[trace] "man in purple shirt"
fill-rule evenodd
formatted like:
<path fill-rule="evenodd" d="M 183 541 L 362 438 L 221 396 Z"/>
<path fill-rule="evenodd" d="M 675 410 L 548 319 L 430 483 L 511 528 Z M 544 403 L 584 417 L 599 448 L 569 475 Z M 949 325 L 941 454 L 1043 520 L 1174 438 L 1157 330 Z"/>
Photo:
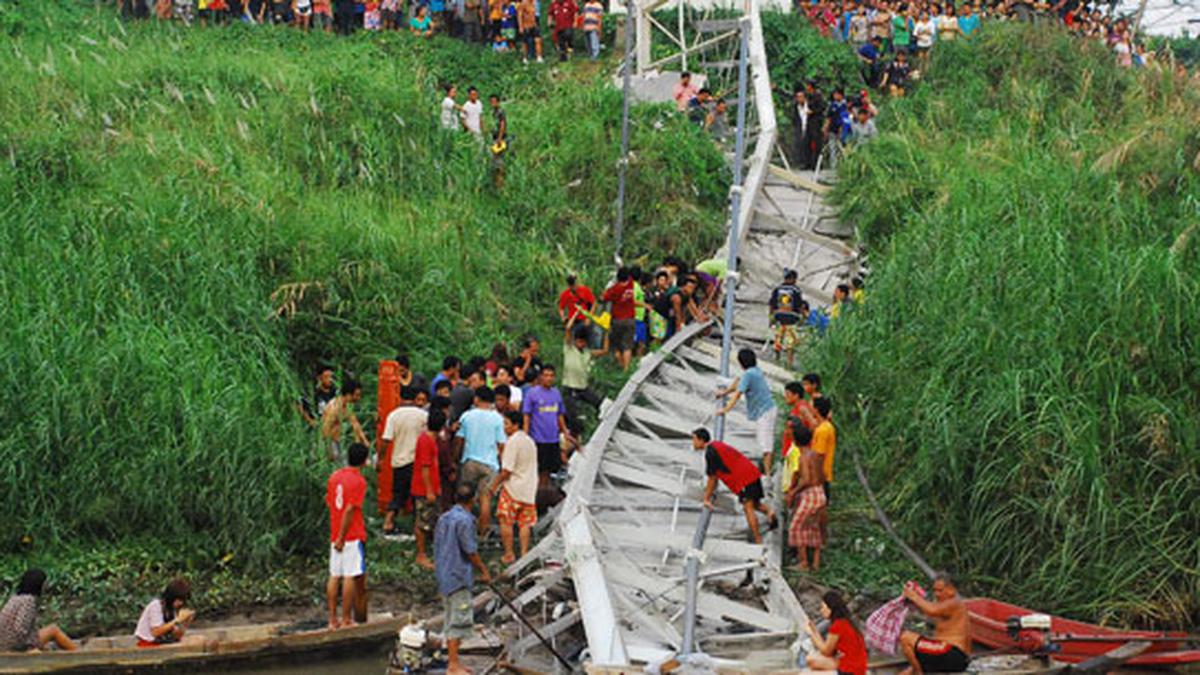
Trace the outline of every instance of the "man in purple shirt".
<path fill-rule="evenodd" d="M 522 408 L 524 416 L 524 431 L 530 435 L 537 446 L 539 482 L 540 487 L 548 487 L 550 475 L 561 470 L 567 459 L 567 454 L 562 448 L 560 441 L 560 432 L 570 443 L 574 442 L 566 425 L 565 407 L 560 392 L 554 387 L 556 372 L 552 365 L 547 364 L 543 367 L 536 384 L 525 393 Z"/>

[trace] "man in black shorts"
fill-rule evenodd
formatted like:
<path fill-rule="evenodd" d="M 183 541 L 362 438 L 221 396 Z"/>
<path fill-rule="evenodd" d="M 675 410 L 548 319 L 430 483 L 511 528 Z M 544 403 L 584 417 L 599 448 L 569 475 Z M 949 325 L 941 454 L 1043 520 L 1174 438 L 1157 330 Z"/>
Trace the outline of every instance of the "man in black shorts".
<path fill-rule="evenodd" d="M 768 517 L 770 530 L 778 525 L 777 515 L 764 501 L 764 492 L 761 481 L 762 474 L 754 464 L 735 448 L 721 441 L 713 441 L 707 429 L 699 428 L 692 432 L 692 448 L 697 451 L 704 451 L 707 481 L 704 497 L 704 507 L 714 509 L 713 499 L 718 481 L 725 484 L 738 498 L 743 507 L 753 542 L 761 545 L 762 540 L 756 512 L 760 512 Z"/>
<path fill-rule="evenodd" d="M 910 665 L 901 675 L 920 675 L 924 673 L 965 672 L 970 662 L 971 643 L 967 608 L 959 595 L 953 578 L 947 572 L 940 572 L 936 577 L 932 588 L 934 600 L 930 601 L 915 590 L 906 587 L 902 595 L 935 624 L 934 634 L 932 639 L 911 631 L 904 631 L 900 637 L 900 644 Z"/>
<path fill-rule="evenodd" d="M 539 486 L 543 488 L 549 486 L 551 474 L 560 472 L 566 460 L 566 453 L 562 448 L 560 437 L 571 443 L 575 442 L 568 427 L 564 400 L 555 385 L 556 371 L 553 365 L 545 364 L 540 372 L 536 385 L 531 387 L 525 392 L 522 407 L 524 418 L 524 431 L 531 436 L 537 446 Z"/>

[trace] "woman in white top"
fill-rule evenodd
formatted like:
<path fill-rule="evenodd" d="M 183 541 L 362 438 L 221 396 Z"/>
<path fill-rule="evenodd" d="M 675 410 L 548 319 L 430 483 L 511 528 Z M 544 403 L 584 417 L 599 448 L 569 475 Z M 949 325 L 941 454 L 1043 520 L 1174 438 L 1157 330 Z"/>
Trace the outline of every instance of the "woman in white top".
<path fill-rule="evenodd" d="M 455 85 L 450 84 L 446 86 L 446 93 L 440 105 L 440 125 L 444 130 L 453 131 L 457 131 L 461 129 L 460 117 L 462 110 L 462 106 L 457 103 L 456 98 L 457 91 Z"/>
<path fill-rule="evenodd" d="M 922 11 L 917 21 L 914 26 L 914 35 L 917 52 L 917 57 L 923 60 L 928 59 L 928 53 L 935 41 L 937 27 L 927 11 Z"/>
<path fill-rule="evenodd" d="M 959 25 L 953 3 L 947 2 L 945 9 L 943 14 L 937 17 L 937 37 L 938 41 L 949 41 L 957 39 L 962 33 L 961 29 Z"/>
<path fill-rule="evenodd" d="M 147 648 L 182 642 L 194 616 L 194 611 L 183 608 L 190 596 L 190 585 L 184 579 L 174 579 L 166 588 L 160 598 L 156 598 L 147 605 L 140 616 L 135 632 L 138 648 Z M 195 635 L 186 637 L 188 643 L 202 640 L 202 636 Z"/>

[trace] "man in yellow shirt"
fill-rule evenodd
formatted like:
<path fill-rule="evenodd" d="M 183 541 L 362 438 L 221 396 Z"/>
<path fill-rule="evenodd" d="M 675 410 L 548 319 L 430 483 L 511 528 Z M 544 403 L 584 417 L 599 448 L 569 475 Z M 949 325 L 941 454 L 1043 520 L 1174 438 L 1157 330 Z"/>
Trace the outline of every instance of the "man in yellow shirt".
<path fill-rule="evenodd" d="M 813 400 L 812 404 L 819 422 L 813 431 L 811 446 L 813 451 L 823 456 L 824 480 L 824 488 L 827 504 L 830 499 L 831 485 L 834 475 L 834 462 L 836 447 L 836 430 L 832 421 L 832 406 L 830 400 L 824 396 Z"/>

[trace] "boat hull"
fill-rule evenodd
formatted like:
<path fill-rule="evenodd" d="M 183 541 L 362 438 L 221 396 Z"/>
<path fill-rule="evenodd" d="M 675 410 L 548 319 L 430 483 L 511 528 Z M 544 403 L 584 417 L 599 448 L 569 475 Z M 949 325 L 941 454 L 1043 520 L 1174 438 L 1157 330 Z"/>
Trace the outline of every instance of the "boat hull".
<path fill-rule="evenodd" d="M 85 643 L 83 649 L 73 652 L 53 651 L 37 653 L 0 653 L 0 674 L 19 673 L 133 673 L 212 668 L 252 659 L 287 659 L 298 656 L 328 655 L 385 643 L 394 637 L 402 622 L 399 618 L 380 616 L 364 624 L 335 631 L 315 630 L 287 632 L 295 624 L 277 623 L 197 630 L 209 640 L 203 645 L 170 645 L 153 648 L 137 648 L 128 637 L 91 639 Z"/>
<path fill-rule="evenodd" d="M 1055 659 L 1070 663 L 1079 663 L 1105 654 L 1131 641 L 1150 638 L 1155 639 L 1146 652 L 1128 661 L 1127 665 L 1157 667 L 1175 666 L 1200 663 L 1200 649 L 1188 649 L 1185 634 L 1113 629 L 1059 617 L 1051 616 L 1051 641 L 1058 650 L 1052 653 Z M 973 598 L 966 601 L 970 617 L 971 635 L 973 642 L 995 649 L 1008 649 L 1031 652 L 1045 649 L 1048 641 L 1043 635 L 1030 631 L 1021 631 L 1015 636 L 1009 633 L 1006 623 L 1009 618 L 1035 614 L 1033 610 L 988 598 Z M 1162 640 L 1163 637 L 1180 637 L 1180 641 Z"/>

